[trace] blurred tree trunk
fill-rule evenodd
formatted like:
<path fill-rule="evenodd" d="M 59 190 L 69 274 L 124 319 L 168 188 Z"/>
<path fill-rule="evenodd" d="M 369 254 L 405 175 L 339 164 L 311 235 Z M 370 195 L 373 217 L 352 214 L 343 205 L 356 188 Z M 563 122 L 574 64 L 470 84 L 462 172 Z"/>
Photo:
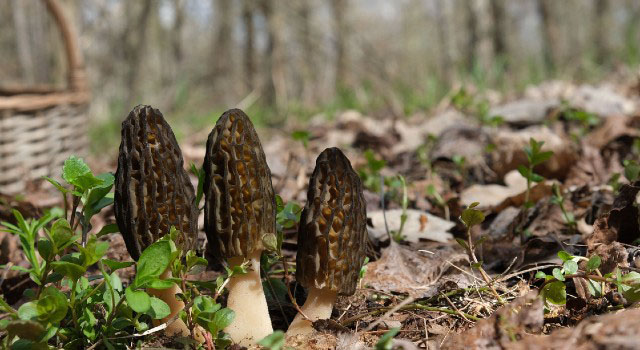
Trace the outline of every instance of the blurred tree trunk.
<path fill-rule="evenodd" d="M 25 9 L 26 1 L 11 1 L 12 14 L 14 25 L 16 38 L 15 39 L 19 60 L 22 71 L 22 77 L 26 84 L 33 84 L 35 80 L 34 64 L 29 39 L 29 30 L 27 20 L 26 21 Z"/>
<path fill-rule="evenodd" d="M 558 24 L 554 15 L 553 8 L 553 0 L 538 0 L 537 5 L 538 14 L 541 21 L 542 37 L 542 46 L 544 63 L 547 73 L 551 73 L 555 72 L 556 66 L 559 62 L 559 31 Z"/>
<path fill-rule="evenodd" d="M 301 0 L 299 3 L 298 13 L 299 29 L 299 40 L 302 53 L 302 60 L 301 89 L 301 98 L 304 104 L 308 106 L 315 103 L 315 93 L 314 88 L 316 81 L 316 65 L 311 34 L 311 16 L 312 0 Z"/>
<path fill-rule="evenodd" d="M 286 90 L 283 44 L 282 37 L 283 32 L 281 16 L 279 10 L 278 2 L 267 0 L 261 0 L 261 8 L 267 24 L 267 34 L 268 40 L 265 61 L 265 79 L 263 93 L 264 99 L 267 104 L 277 108 L 285 106 L 287 101 Z"/>
<path fill-rule="evenodd" d="M 140 88 L 140 73 L 144 50 L 146 47 L 147 30 L 153 7 L 153 0 L 144 0 L 140 2 L 126 1 L 125 13 L 129 18 L 122 34 L 120 42 L 124 45 L 123 56 L 124 54 L 124 61 L 127 65 L 125 76 L 125 80 L 128 90 L 125 94 L 126 98 L 126 104 L 125 109 L 128 110 L 134 106 L 141 97 Z M 138 3 L 143 3 L 139 11 L 135 11 L 134 9 Z"/>
<path fill-rule="evenodd" d="M 594 12 L 595 18 L 594 25 L 592 25 L 593 35 L 593 41 L 595 48 L 595 59 L 596 63 L 601 64 L 607 63 L 607 58 L 609 50 L 609 44 L 608 39 L 609 29 L 611 25 L 610 20 L 610 2 L 607 0 L 595 0 Z"/>
<path fill-rule="evenodd" d="M 478 56 L 479 32 L 478 19 L 476 15 L 475 0 L 465 0 L 464 3 L 464 7 L 466 14 L 466 24 L 468 36 L 467 44 L 465 47 L 466 51 L 465 54 L 467 70 L 468 72 L 472 72 L 478 60 Z"/>
<path fill-rule="evenodd" d="M 440 44 L 441 55 L 440 53 L 440 66 L 441 70 L 440 75 L 440 79 L 447 84 L 451 84 L 453 81 L 453 75 L 454 73 L 453 69 L 452 40 L 450 28 L 448 24 L 450 18 L 448 9 L 449 9 L 450 0 L 435 0 L 435 6 L 438 39 Z"/>
<path fill-rule="evenodd" d="M 349 9 L 348 0 L 331 0 L 330 3 L 334 29 L 335 51 L 336 56 L 335 61 L 335 85 L 336 91 L 341 87 L 350 83 L 349 71 L 347 57 L 348 26 L 346 16 Z"/>
<path fill-rule="evenodd" d="M 505 4 L 504 0 L 490 0 L 490 10 L 493 23 L 492 37 L 493 47 L 493 51 L 495 58 L 505 60 L 504 64 L 506 70 L 509 66 L 508 58 L 507 35 L 507 22 Z"/>
<path fill-rule="evenodd" d="M 180 68 L 184 57 L 182 42 L 182 35 L 185 17 L 185 0 L 174 0 L 173 5 L 175 13 L 173 28 L 171 32 L 171 37 L 172 53 L 176 70 L 177 72 Z"/>
<path fill-rule="evenodd" d="M 224 85 L 231 73 L 232 51 L 232 30 L 231 28 L 233 19 L 232 12 L 232 6 L 233 2 L 228 0 L 212 0 L 216 15 L 216 23 L 218 23 L 218 27 L 213 46 L 213 76 L 216 81 L 221 81 Z"/>
<path fill-rule="evenodd" d="M 243 49 L 244 51 L 243 55 L 244 77 L 245 83 L 248 90 L 251 91 L 255 88 L 255 73 L 256 69 L 255 64 L 255 31 L 253 19 L 255 7 L 255 0 L 243 0 L 242 19 L 245 35 L 245 40 Z"/>

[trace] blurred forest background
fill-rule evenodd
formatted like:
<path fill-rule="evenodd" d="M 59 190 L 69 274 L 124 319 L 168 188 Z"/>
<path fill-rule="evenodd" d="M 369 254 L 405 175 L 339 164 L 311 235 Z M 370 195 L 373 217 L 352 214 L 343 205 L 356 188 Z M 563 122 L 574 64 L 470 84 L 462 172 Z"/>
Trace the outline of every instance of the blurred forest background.
<path fill-rule="evenodd" d="M 431 109 L 445 96 L 463 84 L 480 91 L 490 89 L 515 95 L 527 85 L 553 78 L 587 81 L 602 79 L 613 72 L 630 73 L 640 60 L 640 0 L 402 0 L 394 1 L 376 0 L 280 1 L 258 0 L 64 0 L 63 4 L 72 15 L 78 32 L 92 91 L 91 116 L 93 144 L 103 149 L 106 143 L 117 145 L 120 120 L 138 103 L 150 104 L 161 109 L 175 126 L 179 138 L 205 126 L 210 127 L 224 109 L 235 106 L 246 109 L 258 124 L 280 126 L 286 121 L 303 121 L 321 111 L 329 117 L 338 109 L 354 108 L 374 115 L 407 115 Z M 0 84 L 65 84 L 65 59 L 59 37 L 40 0 L 0 0 Z"/>

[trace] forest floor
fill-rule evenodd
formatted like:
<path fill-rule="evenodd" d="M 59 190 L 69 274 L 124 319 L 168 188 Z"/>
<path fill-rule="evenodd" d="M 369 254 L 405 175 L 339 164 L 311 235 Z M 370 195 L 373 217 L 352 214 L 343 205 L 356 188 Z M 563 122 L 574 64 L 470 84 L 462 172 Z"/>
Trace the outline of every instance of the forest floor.
<path fill-rule="evenodd" d="M 318 155 L 326 147 L 341 147 L 364 182 L 370 244 L 364 275 L 354 296 L 340 296 L 331 320 L 314 324 L 317 331 L 309 337 L 288 338 L 288 345 L 302 349 L 640 349 L 640 134 L 640 82 L 636 81 L 595 86 L 553 81 L 530 87 L 521 97 L 506 98 L 497 94 L 478 94 L 470 89 L 455 92 L 428 115 L 377 118 L 346 110 L 328 121 L 324 116 L 315 117 L 304 130 L 261 130 L 263 145 L 272 174 L 275 192 L 286 202 L 306 203 L 306 186 Z M 289 272 L 286 277 L 278 263 L 265 272 L 274 285 L 266 286 L 274 328 L 285 330 L 297 311 L 280 286 L 289 286 L 300 304 L 305 296 Z M 27 215 L 37 215 L 40 208 L 60 204 L 37 191 L 18 200 L 3 196 L 0 211 L 5 221 L 8 207 L 17 207 Z M 10 303 L 19 303 L 24 289 L 30 284 L 27 276 L 12 273 L 3 278 L 2 292 Z M 187 138 L 192 141 L 181 145 L 186 163 L 201 164 L 208 129 Z M 21 264 L 22 257 L 12 236 L 3 237 L 0 263 Z M 286 230 L 283 249 L 289 268 L 295 266 L 296 227 Z M 111 234 L 110 259 L 129 260 L 120 234 Z M 468 229 L 459 218 L 471 205 L 484 220 Z M 115 159 L 107 162 L 88 159 L 93 168 L 115 172 Z M 111 210 L 94 221 L 94 230 L 114 221 Z M 169 340 L 156 339 L 146 345 L 174 347 Z M 209 270 L 193 278 L 212 279 L 219 273 Z M 133 272 L 124 268 L 120 277 L 125 283 Z"/>

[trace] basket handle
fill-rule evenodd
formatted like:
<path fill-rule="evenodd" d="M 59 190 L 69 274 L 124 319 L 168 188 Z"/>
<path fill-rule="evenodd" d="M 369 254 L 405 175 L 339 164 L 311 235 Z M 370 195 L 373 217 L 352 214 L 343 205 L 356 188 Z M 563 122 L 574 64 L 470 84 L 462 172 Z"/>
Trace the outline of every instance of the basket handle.
<path fill-rule="evenodd" d="M 58 28 L 62 36 L 68 63 L 68 79 L 69 89 L 73 91 L 86 91 L 88 88 L 83 58 L 78 48 L 77 38 L 77 34 L 73 26 L 65 16 L 62 8 L 58 0 L 43 0 L 47 9 L 55 21 Z"/>

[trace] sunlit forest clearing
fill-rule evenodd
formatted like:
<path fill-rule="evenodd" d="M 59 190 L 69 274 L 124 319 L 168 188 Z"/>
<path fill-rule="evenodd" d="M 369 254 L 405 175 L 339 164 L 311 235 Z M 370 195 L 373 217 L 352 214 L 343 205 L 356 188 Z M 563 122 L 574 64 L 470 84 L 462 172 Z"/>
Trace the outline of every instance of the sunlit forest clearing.
<path fill-rule="evenodd" d="M 2 349 L 376 349 L 640 349 L 640 42 L 640 2 L 631 0 L 400 0 L 271 1 L 267 0 L 0 0 L 0 333 Z"/>

